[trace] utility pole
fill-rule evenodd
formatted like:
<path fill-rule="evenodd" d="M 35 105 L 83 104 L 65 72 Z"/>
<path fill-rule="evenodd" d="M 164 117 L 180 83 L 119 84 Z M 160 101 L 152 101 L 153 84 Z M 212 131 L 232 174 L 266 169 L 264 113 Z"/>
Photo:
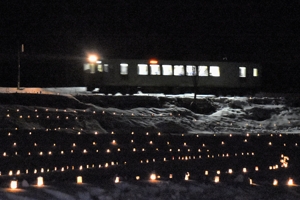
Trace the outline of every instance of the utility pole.
<path fill-rule="evenodd" d="M 21 50 L 18 46 L 18 76 L 17 89 L 20 90 L 20 75 L 21 61 L 21 53 L 25 52 L 24 51 L 24 44 L 21 44 Z"/>

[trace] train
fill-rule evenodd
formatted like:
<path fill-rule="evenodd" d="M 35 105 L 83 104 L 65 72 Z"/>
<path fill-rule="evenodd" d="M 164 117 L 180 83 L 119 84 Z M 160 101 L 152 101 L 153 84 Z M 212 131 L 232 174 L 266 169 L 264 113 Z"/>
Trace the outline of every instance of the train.
<path fill-rule="evenodd" d="M 247 93 L 252 94 L 259 91 L 261 87 L 261 65 L 256 63 L 219 61 L 214 62 L 210 61 L 186 61 L 164 60 L 151 59 L 147 60 L 121 59 L 105 59 L 84 63 L 83 67 L 84 73 L 84 83 L 88 91 L 97 91 L 106 94 L 113 94 L 117 93 L 126 94 L 133 94 L 139 91 L 146 93 L 154 93 L 177 94 L 183 93 L 212 94 L 222 95 L 231 94 L 242 94 Z"/>

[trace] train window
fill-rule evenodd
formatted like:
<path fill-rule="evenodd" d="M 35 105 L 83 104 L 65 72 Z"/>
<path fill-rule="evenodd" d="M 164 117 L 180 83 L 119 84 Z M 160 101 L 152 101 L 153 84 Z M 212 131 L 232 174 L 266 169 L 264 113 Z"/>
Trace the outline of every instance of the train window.
<path fill-rule="evenodd" d="M 150 65 L 151 75 L 161 75 L 160 67 L 161 66 L 156 64 L 152 64 Z"/>
<path fill-rule="evenodd" d="M 102 64 L 98 64 L 97 67 L 97 71 L 99 72 L 103 72 L 103 68 Z"/>
<path fill-rule="evenodd" d="M 253 77 L 257 77 L 258 75 L 258 69 L 257 68 L 253 68 Z"/>
<path fill-rule="evenodd" d="M 186 75 L 189 76 L 195 76 L 196 74 L 196 66 L 192 65 L 187 65 L 186 68 Z"/>
<path fill-rule="evenodd" d="M 109 65 L 108 64 L 104 64 L 104 72 L 109 72 L 109 66 L 108 68 Z"/>
<path fill-rule="evenodd" d="M 126 63 L 121 63 L 120 66 L 120 74 L 123 75 L 128 75 L 128 64 Z"/>
<path fill-rule="evenodd" d="M 198 75 L 201 76 L 208 76 L 208 67 L 206 66 L 198 66 Z"/>
<path fill-rule="evenodd" d="M 146 64 L 140 64 L 136 65 L 138 66 L 138 75 L 148 75 L 148 65 Z"/>
<path fill-rule="evenodd" d="M 83 67 L 84 71 L 90 70 L 90 64 L 84 64 L 84 69 Z"/>
<path fill-rule="evenodd" d="M 167 76 L 172 75 L 173 75 L 172 65 L 162 65 L 162 71 L 163 75 Z"/>
<path fill-rule="evenodd" d="M 220 75 L 220 73 L 219 66 L 210 66 L 209 71 L 210 76 L 217 77 L 221 76 Z"/>
<path fill-rule="evenodd" d="M 246 77 L 246 67 L 239 67 L 239 77 Z"/>
<path fill-rule="evenodd" d="M 174 65 L 174 75 L 177 76 L 183 76 L 185 74 L 184 71 L 184 66 L 182 65 Z"/>

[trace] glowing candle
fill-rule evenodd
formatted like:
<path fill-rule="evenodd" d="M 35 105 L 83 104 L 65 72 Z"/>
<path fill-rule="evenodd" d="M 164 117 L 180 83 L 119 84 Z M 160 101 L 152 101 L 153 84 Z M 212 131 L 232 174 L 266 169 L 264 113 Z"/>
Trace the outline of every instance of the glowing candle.
<path fill-rule="evenodd" d="M 278 185 L 278 180 L 276 179 L 273 180 L 273 185 L 276 186 Z"/>
<path fill-rule="evenodd" d="M 287 185 L 289 186 L 293 186 L 294 184 L 293 179 L 291 178 L 289 178 Z"/>
<path fill-rule="evenodd" d="M 120 178 L 117 176 L 115 179 L 115 183 L 119 183 L 120 182 Z"/>
<path fill-rule="evenodd" d="M 150 176 L 150 180 L 156 180 L 156 174 L 152 173 Z"/>
<path fill-rule="evenodd" d="M 185 180 L 189 180 L 189 177 L 190 175 L 188 171 L 185 175 Z"/>
<path fill-rule="evenodd" d="M 219 176 L 215 176 L 214 181 L 216 183 L 218 183 L 220 180 Z"/>
<path fill-rule="evenodd" d="M 37 186 L 43 186 L 44 182 L 43 184 L 43 177 L 39 176 L 38 178 L 37 176 Z"/>
<path fill-rule="evenodd" d="M 17 180 L 12 180 L 10 184 L 10 188 L 12 189 L 16 189 L 18 184 Z"/>
<path fill-rule="evenodd" d="M 82 184 L 82 176 L 77 176 L 77 184 Z"/>

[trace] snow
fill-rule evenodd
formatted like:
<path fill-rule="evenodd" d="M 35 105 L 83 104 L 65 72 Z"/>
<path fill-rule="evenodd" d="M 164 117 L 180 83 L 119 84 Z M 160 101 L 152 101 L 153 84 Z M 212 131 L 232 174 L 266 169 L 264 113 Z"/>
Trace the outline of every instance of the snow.
<path fill-rule="evenodd" d="M 213 95 L 197 95 L 197 102 L 193 102 L 193 94 L 174 95 L 154 94 L 154 95 L 139 93 L 132 96 L 92 94 L 83 87 L 75 88 L 23 88 L 19 91 L 15 88 L 0 88 L 0 114 L 1 120 L 0 125 L 3 132 L 14 130 L 31 130 L 33 126 L 35 131 L 46 131 L 60 130 L 70 134 L 108 134 L 113 132 L 117 133 L 122 132 L 175 134 L 224 136 L 225 135 L 237 135 L 241 136 L 252 135 L 288 134 L 292 135 L 300 133 L 300 106 L 300 100 L 297 96 L 282 96 L 270 95 L 251 97 L 217 97 Z M 153 182 L 145 180 L 137 181 L 130 179 L 122 178 L 121 182 L 115 184 L 110 180 L 99 180 L 79 185 L 69 181 L 59 183 L 54 179 L 41 188 L 34 186 L 33 181 L 19 180 L 21 188 L 17 192 L 5 189 L 0 190 L 0 199 L 147 199 L 204 199 L 300 199 L 297 186 L 290 188 L 286 186 L 274 187 L 266 180 L 257 180 L 255 185 L 248 185 L 248 177 L 236 172 L 231 179 L 227 178 L 226 182 L 222 176 L 220 183 L 214 183 L 212 179 L 200 181 L 196 178 L 186 181 L 175 181 L 164 178 Z M 68 117 L 68 122 L 58 124 L 57 118 L 58 114 L 62 119 Z M 38 113 L 39 119 L 29 120 L 29 115 L 32 119 Z M 290 161 L 297 167 L 296 157 Z M 100 171 L 89 171 L 96 176 Z M 297 142 L 286 139 L 287 143 Z M 2 175 L 4 181 L 9 177 Z M 287 177 L 280 175 L 282 180 Z M 74 120 L 76 116 L 78 120 Z"/>

